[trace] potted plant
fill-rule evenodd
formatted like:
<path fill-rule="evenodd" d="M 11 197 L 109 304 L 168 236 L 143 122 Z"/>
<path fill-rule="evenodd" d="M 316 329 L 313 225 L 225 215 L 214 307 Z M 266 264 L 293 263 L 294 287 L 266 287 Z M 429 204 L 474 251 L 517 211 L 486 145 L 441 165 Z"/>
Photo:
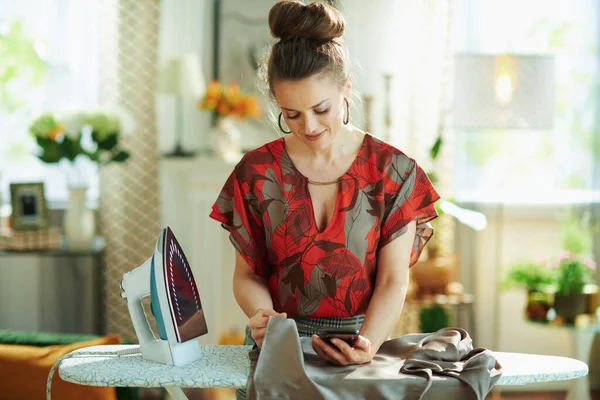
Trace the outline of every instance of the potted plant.
<path fill-rule="evenodd" d="M 506 289 L 514 287 L 524 287 L 527 291 L 527 305 L 525 311 L 526 318 L 530 320 L 539 321 L 545 321 L 547 313 L 550 307 L 550 294 L 552 291 L 555 280 L 553 270 L 544 263 L 532 261 L 519 261 L 512 266 L 507 272 L 502 284 L 502 288 Z"/>
<path fill-rule="evenodd" d="M 428 307 L 424 307 L 420 310 L 419 315 L 420 330 L 424 333 L 437 332 L 438 330 L 449 326 L 449 322 L 450 318 L 449 313 L 442 305 L 438 304 L 434 304 Z"/>
<path fill-rule="evenodd" d="M 555 265 L 556 271 L 556 275 L 557 291 L 554 296 L 554 307 L 557 315 L 562 317 L 568 323 L 574 323 L 576 315 L 585 313 L 587 308 L 587 296 L 584 290 L 585 286 L 593 281 L 593 276 L 596 266 L 595 262 L 589 258 L 576 253 L 565 251 L 558 258 Z"/>
<path fill-rule="evenodd" d="M 593 283 L 594 273 L 597 264 L 590 257 L 593 247 L 593 241 L 597 228 L 591 226 L 589 222 L 589 214 L 584 214 L 582 218 L 576 218 L 569 214 L 561 220 L 561 231 L 563 250 L 553 263 L 557 288 L 554 298 L 554 307 L 557 315 L 562 317 L 568 323 L 573 323 L 577 314 L 586 313 L 587 297 L 584 291 L 585 285 Z"/>
<path fill-rule="evenodd" d="M 36 155 L 41 161 L 51 164 L 57 164 L 62 167 L 66 176 L 70 199 L 70 205 L 64 215 L 63 226 L 68 245 L 72 248 L 89 248 L 95 233 L 95 222 L 92 212 L 87 208 L 86 203 L 90 166 L 94 164 L 101 165 L 112 163 L 122 163 L 130 157 L 129 153 L 121 147 L 120 142 L 123 132 L 131 130 L 131 124 L 127 129 L 127 116 L 121 112 L 106 110 L 74 111 L 58 114 L 48 112 L 41 115 L 32 122 L 29 128 L 38 145 Z"/>

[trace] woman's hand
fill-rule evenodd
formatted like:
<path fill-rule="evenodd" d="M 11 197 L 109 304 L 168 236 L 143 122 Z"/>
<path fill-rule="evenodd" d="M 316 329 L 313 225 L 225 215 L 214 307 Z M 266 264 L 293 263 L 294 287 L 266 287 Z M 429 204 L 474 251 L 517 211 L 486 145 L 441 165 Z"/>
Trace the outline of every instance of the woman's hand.
<path fill-rule="evenodd" d="M 341 365 L 349 365 L 364 364 L 370 362 L 375 354 L 372 354 L 371 342 L 363 336 L 360 335 L 354 346 L 351 346 L 344 341 L 333 337 L 330 342 L 334 345 L 330 345 L 316 335 L 312 335 L 312 346 L 316 353 L 322 358 L 329 361 L 334 364 Z"/>
<path fill-rule="evenodd" d="M 287 313 L 278 313 L 273 310 L 265 310 L 259 309 L 253 317 L 249 321 L 248 325 L 251 330 L 251 335 L 254 340 L 258 346 L 262 346 L 267 325 L 270 316 L 276 316 L 280 317 L 287 318 Z"/>

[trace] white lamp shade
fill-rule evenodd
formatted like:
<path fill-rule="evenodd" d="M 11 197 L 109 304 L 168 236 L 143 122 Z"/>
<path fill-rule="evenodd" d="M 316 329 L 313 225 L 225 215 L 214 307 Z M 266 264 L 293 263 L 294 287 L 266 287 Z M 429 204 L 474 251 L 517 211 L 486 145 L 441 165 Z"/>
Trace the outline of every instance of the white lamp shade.
<path fill-rule="evenodd" d="M 553 127 L 554 111 L 554 78 L 555 74 L 554 57 L 547 55 L 509 55 L 457 54 L 455 58 L 454 105 L 452 116 L 452 124 L 455 128 L 468 130 L 503 129 L 549 129 Z"/>
<path fill-rule="evenodd" d="M 206 87 L 202 74 L 198 55 L 193 53 L 189 53 L 168 60 L 160 71 L 158 79 L 158 91 L 163 94 L 187 97 L 197 99 L 204 95 Z"/>

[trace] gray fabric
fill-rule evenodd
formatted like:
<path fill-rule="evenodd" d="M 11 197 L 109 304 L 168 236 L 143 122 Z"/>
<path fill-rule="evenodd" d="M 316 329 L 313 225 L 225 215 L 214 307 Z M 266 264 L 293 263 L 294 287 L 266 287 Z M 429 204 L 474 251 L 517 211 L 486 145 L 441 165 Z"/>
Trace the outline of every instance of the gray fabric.
<path fill-rule="evenodd" d="M 360 316 L 348 317 L 330 317 L 308 318 L 293 318 L 296 324 L 298 335 L 301 337 L 309 337 L 325 328 L 329 329 L 336 328 L 360 329 L 364 320 L 364 315 L 358 315 Z M 249 345 L 253 346 L 256 344 L 251 335 L 251 331 L 249 327 L 246 327 L 244 345 Z M 254 370 L 258 356 L 258 350 L 255 352 L 250 352 L 249 357 L 251 361 L 251 370 L 249 376 L 253 376 Z M 236 389 L 236 400 L 246 400 L 246 389 Z"/>
<path fill-rule="evenodd" d="M 294 320 L 279 318 L 270 318 L 262 348 L 260 352 L 255 347 L 250 354 L 252 372 L 249 377 L 247 391 L 248 399 L 418 399 L 428 400 L 442 398 L 446 400 L 459 399 L 483 399 L 501 375 L 501 368 L 490 352 L 484 349 L 473 349 L 468 333 L 461 329 L 447 328 L 432 334 L 411 334 L 385 342 L 371 363 L 359 366 L 334 366 L 318 357 L 312 348 L 311 338 L 299 338 Z"/>
<path fill-rule="evenodd" d="M 406 360 L 400 371 L 409 374 L 422 374 L 429 380 L 428 388 L 431 384 L 432 374 L 444 375 L 456 378 L 467 384 L 476 395 L 478 400 L 483 400 L 500 377 L 501 373 L 501 367 L 488 349 L 480 348 L 473 348 L 472 341 L 465 329 L 455 328 L 444 328 L 432 334 L 411 335 L 422 337 L 414 346 L 414 349 L 406 356 Z"/>

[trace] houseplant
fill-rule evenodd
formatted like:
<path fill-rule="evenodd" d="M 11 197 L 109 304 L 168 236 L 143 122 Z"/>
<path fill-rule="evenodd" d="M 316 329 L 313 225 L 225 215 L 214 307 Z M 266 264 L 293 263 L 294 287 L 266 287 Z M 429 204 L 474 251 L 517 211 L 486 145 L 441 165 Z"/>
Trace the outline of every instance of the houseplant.
<path fill-rule="evenodd" d="M 588 257 L 575 253 L 564 251 L 558 258 L 555 263 L 557 291 L 554 296 L 554 307 L 558 315 L 564 318 L 566 323 L 573 323 L 577 314 L 585 313 L 587 304 L 587 296 L 584 291 L 585 286 L 593 282 L 593 274 L 596 268 L 595 262 Z"/>
<path fill-rule="evenodd" d="M 424 333 L 437 332 L 438 330 L 449 326 L 450 322 L 450 318 L 449 313 L 442 305 L 438 304 L 433 304 L 433 305 L 426 307 L 421 308 L 419 312 L 419 323 L 420 331 Z"/>
<path fill-rule="evenodd" d="M 555 281 L 554 276 L 554 271 L 546 264 L 542 262 L 528 261 L 519 261 L 512 266 L 507 272 L 505 278 L 502 283 L 502 288 L 506 289 L 514 287 L 524 287 L 527 291 L 527 305 L 525 311 L 526 318 L 531 320 L 540 321 L 545 321 L 547 313 L 550 307 L 550 294 L 553 290 Z"/>
<path fill-rule="evenodd" d="M 585 213 L 580 219 L 568 213 L 560 222 L 562 244 L 563 250 L 554 261 L 555 277 L 557 288 L 554 298 L 554 306 L 557 315 L 562 317 L 568 323 L 573 323 L 576 315 L 585 312 L 587 299 L 584 289 L 587 284 L 593 283 L 594 273 L 597 264 L 591 259 L 594 237 L 598 230 L 597 227 L 591 226 L 589 214 Z"/>
<path fill-rule="evenodd" d="M 248 119 L 257 118 L 261 116 L 261 112 L 258 100 L 256 96 L 242 92 L 237 83 L 232 83 L 225 85 L 217 81 L 211 81 L 207 87 L 206 93 L 198 103 L 198 109 L 211 111 L 215 116 L 215 128 L 211 134 L 211 142 L 213 149 L 220 157 L 229 162 L 237 162 L 241 156 L 241 134 L 236 125 L 236 121 L 239 122 Z"/>
<path fill-rule="evenodd" d="M 123 133 L 127 131 L 127 114 L 110 110 L 94 110 L 92 111 L 72 111 L 60 113 L 45 113 L 34 119 L 29 128 L 38 145 L 37 156 L 41 161 L 51 164 L 58 164 L 65 172 L 70 198 L 70 205 L 64 215 L 63 226 L 66 239 L 71 248 L 89 248 L 96 229 L 93 214 L 86 206 L 86 195 L 89 184 L 89 170 L 94 164 L 101 165 L 112 163 L 122 163 L 131 156 L 119 143 Z"/>

